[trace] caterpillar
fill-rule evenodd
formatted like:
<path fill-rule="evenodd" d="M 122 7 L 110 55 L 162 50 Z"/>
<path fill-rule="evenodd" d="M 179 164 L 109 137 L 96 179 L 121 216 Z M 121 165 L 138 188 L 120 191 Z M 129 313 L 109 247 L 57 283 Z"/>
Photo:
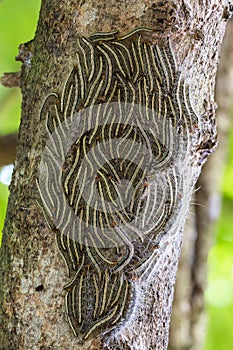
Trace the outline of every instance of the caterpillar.
<path fill-rule="evenodd" d="M 43 104 L 40 113 L 41 120 L 46 127 L 47 139 L 39 169 L 39 177 L 37 183 L 41 203 L 47 220 L 56 230 L 56 238 L 57 244 L 67 266 L 70 279 L 66 286 L 65 308 L 69 323 L 75 335 L 85 340 L 92 334 L 99 336 L 124 325 L 135 310 L 137 302 L 137 284 L 140 279 L 146 281 L 153 277 L 153 267 L 160 240 L 182 216 L 182 209 L 179 203 L 179 195 L 183 192 L 185 170 L 182 166 L 190 145 L 189 132 L 197 122 L 197 117 L 192 107 L 189 95 L 189 89 L 178 69 L 169 38 L 160 46 L 146 40 L 152 30 L 148 28 L 138 28 L 122 37 L 118 37 L 117 31 L 106 33 L 96 33 L 87 38 L 81 37 L 77 39 L 77 52 L 73 69 L 67 78 L 61 95 L 55 92 L 49 94 Z"/>

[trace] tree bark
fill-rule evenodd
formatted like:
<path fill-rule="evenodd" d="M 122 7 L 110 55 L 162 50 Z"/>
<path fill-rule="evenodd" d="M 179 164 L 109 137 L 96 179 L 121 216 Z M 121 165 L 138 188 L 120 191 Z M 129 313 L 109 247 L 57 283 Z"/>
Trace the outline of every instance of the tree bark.
<path fill-rule="evenodd" d="M 17 151 L 1 251 L 2 276 L 0 281 L 2 310 L 0 334 L 2 349 L 126 349 L 167 349 L 168 334 L 174 285 L 185 219 L 194 186 L 204 162 L 216 143 L 214 88 L 219 52 L 227 20 L 230 16 L 228 1 L 153 1 L 144 0 L 130 1 L 67 1 L 43 0 L 38 25 L 34 41 L 21 45 L 18 59 L 23 61 L 21 83 L 23 97 L 22 114 Z M 136 38 L 149 47 L 158 52 L 157 61 L 162 63 L 155 75 L 163 74 L 169 88 L 161 81 L 162 90 L 157 94 L 165 107 L 161 107 L 164 114 L 170 100 L 175 111 L 180 113 L 177 119 L 169 115 L 176 129 L 174 149 L 181 147 L 182 152 L 177 151 L 162 175 L 168 177 L 172 170 L 177 179 L 173 178 L 168 198 L 175 202 L 174 207 L 164 220 L 163 231 L 157 233 L 158 240 L 147 242 L 149 247 L 139 246 L 146 251 L 153 250 L 143 263 L 143 252 L 139 251 L 125 260 L 132 269 L 127 269 L 127 263 L 117 265 L 125 284 L 137 292 L 129 298 L 127 314 L 119 314 L 120 321 L 112 331 L 107 328 L 102 328 L 85 339 L 79 334 L 75 337 L 67 321 L 64 308 L 64 285 L 69 281 L 65 266 L 55 243 L 55 235 L 59 241 L 62 234 L 56 227 L 50 228 L 38 203 L 39 199 L 38 187 L 39 169 L 46 138 L 46 120 L 40 116 L 52 113 L 45 101 L 57 100 L 53 106 L 62 109 L 66 98 L 71 101 L 73 97 L 61 93 L 68 86 L 72 71 L 80 78 L 81 74 L 76 71 L 84 62 L 79 63 L 78 37 L 89 38 L 93 46 L 95 37 L 89 37 L 93 33 L 119 31 L 110 41 L 110 47 L 116 39 L 128 48 L 136 45 Z M 134 81 L 140 87 L 141 81 L 153 82 L 147 65 L 147 70 Z M 129 32 L 141 26 L 152 29 L 148 34 L 145 28 L 128 37 Z M 106 285 L 106 289 L 101 289 L 100 298 L 107 298 L 110 286 Z M 114 74 L 120 77 L 120 58 L 114 58 L 118 70 Z M 138 272 L 132 273 L 134 267 L 140 265 L 145 273 Z M 92 270 L 87 266 L 82 276 L 89 276 Z M 136 251 L 137 243 L 128 243 L 132 251 Z M 95 41 L 103 48 L 105 39 Z M 144 184 L 147 188 L 152 184 L 150 180 Z M 86 94 L 85 89 L 76 93 Z M 86 66 L 93 63 L 86 60 Z M 164 180 L 158 177 L 159 184 Z M 141 58 L 139 53 L 138 69 Z M 179 137 L 185 137 L 181 143 Z M 126 35 L 129 39 L 121 39 Z"/>

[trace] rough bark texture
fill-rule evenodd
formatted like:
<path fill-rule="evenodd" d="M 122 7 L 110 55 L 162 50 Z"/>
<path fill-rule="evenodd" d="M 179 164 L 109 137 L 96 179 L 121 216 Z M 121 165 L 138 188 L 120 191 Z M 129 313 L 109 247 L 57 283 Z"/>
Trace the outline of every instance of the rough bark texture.
<path fill-rule="evenodd" d="M 161 240 L 154 280 L 150 283 L 140 286 L 146 298 L 139 306 L 135 317 L 132 323 L 123 325 L 118 332 L 104 335 L 102 339 L 91 338 L 82 343 L 74 336 L 65 318 L 63 285 L 67 282 L 66 269 L 55 244 L 54 233 L 47 226 L 42 212 L 34 201 L 38 196 L 36 189 L 37 170 L 42 152 L 44 127 L 39 117 L 42 104 L 47 95 L 54 91 L 60 93 L 75 61 L 77 35 L 89 36 L 91 33 L 116 30 L 122 35 L 137 27 L 149 27 L 153 29 L 151 40 L 162 46 L 165 38 L 169 37 L 173 46 L 178 66 L 189 86 L 192 105 L 199 118 L 198 123 L 190 136 L 192 146 L 189 150 L 189 156 L 187 161 L 191 168 L 187 181 L 187 192 L 181 196 L 180 201 L 188 202 L 203 163 L 215 143 L 215 106 L 213 98 L 218 57 L 227 19 L 230 15 L 227 1 L 151 1 L 147 0 L 127 1 L 67 1 L 43 0 L 38 27 L 34 41 L 21 46 L 18 58 L 23 62 L 21 87 L 23 95 L 22 116 L 13 178 L 10 188 L 11 193 L 9 202 L 1 252 L 2 277 L 0 282 L 2 311 L 0 336 L 2 349 L 102 349 L 156 349 L 162 350 L 167 348 L 169 324 L 174 284 L 183 230 L 183 221 Z"/>
<path fill-rule="evenodd" d="M 225 164 L 228 146 L 228 135 L 232 125 L 231 110 L 233 90 L 233 70 L 232 66 L 233 56 L 232 40 L 233 30 L 233 21 L 231 20 L 228 24 L 220 56 L 220 64 L 218 69 L 216 89 L 216 99 L 218 106 L 217 114 L 218 136 L 219 143 L 216 150 L 204 166 L 200 177 L 196 185 L 197 191 L 194 195 L 190 209 L 190 214 L 186 224 L 177 277 L 171 322 L 169 349 L 176 350 L 189 349 L 198 350 L 203 348 L 206 334 L 206 318 L 204 303 L 204 291 L 206 286 L 207 272 L 207 263 L 208 253 L 214 241 L 213 230 L 215 222 L 219 215 L 221 204 L 221 196 L 220 187 L 223 169 Z"/>

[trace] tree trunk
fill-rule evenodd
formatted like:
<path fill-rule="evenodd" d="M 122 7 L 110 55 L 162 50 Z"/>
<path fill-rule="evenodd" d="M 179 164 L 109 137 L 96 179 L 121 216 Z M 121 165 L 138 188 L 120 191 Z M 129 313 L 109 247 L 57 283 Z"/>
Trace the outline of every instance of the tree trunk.
<path fill-rule="evenodd" d="M 231 16 L 228 1 L 153 1 L 144 0 L 130 1 L 67 1 L 43 0 L 35 40 L 21 46 L 18 58 L 23 62 L 21 81 L 23 100 L 19 140 L 1 251 L 2 277 L 0 283 L 2 291 L 1 337 L 2 349 L 166 349 L 174 285 L 184 224 L 194 186 L 203 164 L 216 143 L 214 88 L 219 52 L 227 19 Z M 103 152 L 97 152 L 108 136 L 109 153 L 124 152 L 117 157 L 106 157 L 108 166 L 100 162 Z M 99 195 L 92 206 L 93 192 L 89 192 L 88 180 L 96 181 Z M 90 178 L 97 165 L 102 169 L 96 177 Z M 110 202 L 120 209 L 111 212 Z M 87 160 L 79 164 L 78 153 Z M 70 274 L 69 278 L 60 252 L 64 258 Z M 80 187 L 75 186 L 76 180 L 84 180 Z M 103 206 L 97 210 L 99 196 Z M 63 190 L 58 192 L 60 181 Z M 93 155 L 91 165 L 87 161 Z M 91 144 L 95 150 L 89 150 Z"/>

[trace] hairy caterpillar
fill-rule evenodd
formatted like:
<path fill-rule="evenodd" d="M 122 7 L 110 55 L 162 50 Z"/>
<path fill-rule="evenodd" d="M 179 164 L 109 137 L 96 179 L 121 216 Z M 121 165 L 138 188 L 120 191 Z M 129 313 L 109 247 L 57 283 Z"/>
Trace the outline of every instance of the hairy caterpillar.
<path fill-rule="evenodd" d="M 117 32 L 92 34 L 89 38 L 78 38 L 76 64 L 67 79 L 61 96 L 52 92 L 46 99 L 41 110 L 41 120 L 45 121 L 48 137 L 41 162 L 38 189 L 47 219 L 57 230 L 56 239 L 69 271 L 70 281 L 65 287 L 67 292 L 65 302 L 68 319 L 75 335 L 87 339 L 91 333 L 102 334 L 124 324 L 133 311 L 137 294 L 134 287 L 140 279 L 147 280 L 153 276 L 153 267 L 160 239 L 182 216 L 182 211 L 179 205 L 179 196 L 183 189 L 184 170 L 181 165 L 186 156 L 189 145 L 189 130 L 198 122 L 190 102 L 188 89 L 177 68 L 169 39 L 161 46 L 147 41 L 145 34 L 149 35 L 151 28 L 138 28 L 123 37 L 117 37 Z"/>

